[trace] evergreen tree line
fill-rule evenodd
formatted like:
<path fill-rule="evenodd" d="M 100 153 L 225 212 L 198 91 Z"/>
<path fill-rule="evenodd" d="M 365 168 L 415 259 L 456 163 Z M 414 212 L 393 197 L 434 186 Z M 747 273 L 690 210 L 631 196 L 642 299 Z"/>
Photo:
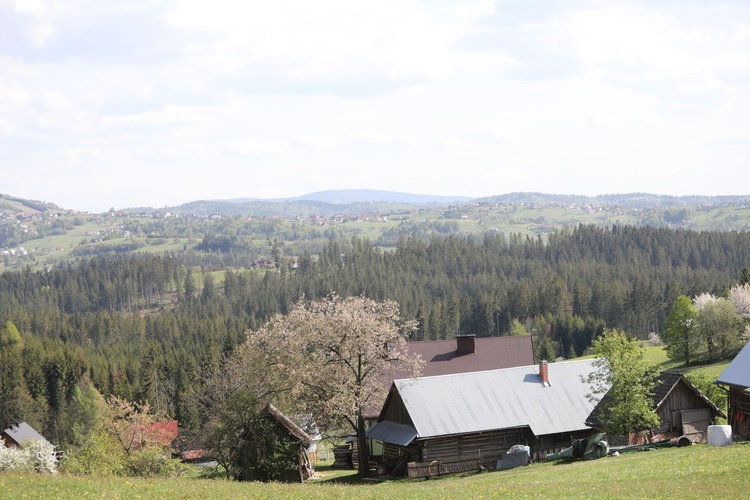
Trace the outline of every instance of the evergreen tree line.
<path fill-rule="evenodd" d="M 319 299 L 334 291 L 342 297 L 364 294 L 377 301 L 392 300 L 399 302 L 404 320 L 416 319 L 419 325 L 412 339 L 446 339 L 460 332 L 488 336 L 524 330 L 534 335 L 538 357 L 580 356 L 605 328 L 614 328 L 642 338 L 661 330 L 677 296 L 707 293 L 723 296 L 750 262 L 750 233 L 707 233 L 651 228 L 581 226 L 552 234 L 548 240 L 489 232 L 481 238 L 449 236 L 426 241 L 415 236 L 402 238 L 393 251 L 382 251 L 364 238 L 329 240 L 319 253 L 305 252 L 292 262 L 276 249 L 277 267 L 270 270 L 226 270 L 221 283 L 179 254 L 140 254 L 94 258 L 47 271 L 4 272 L 0 277 L 0 391 L 1 425 L 25 419 L 59 443 L 65 443 L 72 423 L 71 401 L 80 382 L 90 381 L 103 394 L 113 394 L 135 401 L 147 401 L 189 427 L 198 427 L 205 417 L 195 401 L 203 382 L 242 339 L 247 329 L 257 329 L 277 313 L 287 313 L 300 298 Z"/>

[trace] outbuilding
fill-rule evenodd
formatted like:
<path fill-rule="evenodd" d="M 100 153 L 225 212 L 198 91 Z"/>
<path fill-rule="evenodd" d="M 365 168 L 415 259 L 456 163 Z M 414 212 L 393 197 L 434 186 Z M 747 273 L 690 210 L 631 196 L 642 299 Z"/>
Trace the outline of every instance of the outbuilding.
<path fill-rule="evenodd" d="M 285 463 L 289 466 L 284 471 L 274 471 L 281 473 L 274 480 L 289 482 L 302 482 L 312 476 L 314 472 L 307 450 L 313 442 L 311 437 L 302 429 L 273 405 L 269 404 L 263 410 L 262 415 L 271 423 L 266 431 L 273 433 L 279 440 L 269 439 L 269 442 L 283 443 L 281 447 L 272 453 L 281 454 L 280 461 Z M 254 467 L 257 460 L 258 447 L 253 444 L 253 436 L 243 434 L 239 448 L 237 479 L 242 480 L 262 480 L 264 477 L 259 477 Z"/>
<path fill-rule="evenodd" d="M 750 343 L 747 343 L 720 376 L 716 379 L 714 383 L 728 387 L 729 394 L 728 405 L 728 423 L 732 428 L 733 433 L 745 439 L 750 438 Z"/>
<path fill-rule="evenodd" d="M 653 438 L 662 439 L 685 436 L 692 442 L 698 442 L 706 439 L 708 426 L 713 425 L 718 417 L 724 417 L 723 412 L 717 407 L 681 373 L 664 371 L 659 374 L 652 396 L 653 410 L 659 417 L 659 425 L 645 433 L 632 433 L 626 436 L 607 436 L 609 444 L 624 445 L 634 445 L 646 443 Z M 598 430 L 604 430 L 608 403 L 612 397 L 607 393 L 586 420 L 587 425 Z"/>

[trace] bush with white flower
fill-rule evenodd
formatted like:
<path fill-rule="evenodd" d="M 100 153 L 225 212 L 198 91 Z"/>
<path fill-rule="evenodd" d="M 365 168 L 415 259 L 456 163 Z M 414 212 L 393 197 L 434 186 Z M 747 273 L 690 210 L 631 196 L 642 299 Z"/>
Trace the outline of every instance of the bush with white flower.
<path fill-rule="evenodd" d="M 57 461 L 54 450 L 54 446 L 45 441 L 31 441 L 25 444 L 24 448 L 7 447 L 4 442 L 0 439 L 0 471 L 16 471 L 37 472 L 51 474 L 57 473 Z"/>

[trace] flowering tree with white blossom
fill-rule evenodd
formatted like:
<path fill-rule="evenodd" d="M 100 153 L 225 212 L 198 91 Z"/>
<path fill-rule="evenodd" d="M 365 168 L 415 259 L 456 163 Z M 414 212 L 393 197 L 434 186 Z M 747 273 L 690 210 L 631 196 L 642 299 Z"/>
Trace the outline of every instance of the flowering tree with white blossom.
<path fill-rule="evenodd" d="M 250 333 L 243 348 L 254 353 L 262 353 L 262 362 L 252 355 L 256 364 L 254 370 L 277 373 L 277 380 L 283 380 L 290 395 L 300 403 L 300 410 L 311 414 L 321 429 L 333 429 L 347 426 L 357 434 L 360 475 L 366 474 L 368 465 L 364 415 L 368 402 L 380 400 L 388 388 L 383 382 L 381 375 L 390 369 L 401 369 L 416 375 L 420 368 L 420 359 L 401 348 L 416 325 L 414 321 L 401 320 L 398 303 L 392 301 L 380 302 L 361 296 L 342 299 L 333 293 L 323 300 L 299 303 L 285 316 L 277 315 L 261 329 Z"/>

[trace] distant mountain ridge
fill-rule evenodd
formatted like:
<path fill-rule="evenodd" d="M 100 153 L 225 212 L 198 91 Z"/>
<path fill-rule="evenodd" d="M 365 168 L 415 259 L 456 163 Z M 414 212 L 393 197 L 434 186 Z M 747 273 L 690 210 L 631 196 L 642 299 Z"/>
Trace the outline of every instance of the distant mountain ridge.
<path fill-rule="evenodd" d="M 243 198 L 223 200 L 212 200 L 236 203 L 243 203 L 263 201 L 285 202 L 292 201 L 315 201 L 340 205 L 365 202 L 405 203 L 410 204 L 467 202 L 475 198 L 463 196 L 448 196 L 406 193 L 390 191 L 363 189 L 344 189 L 342 190 L 329 190 L 310 193 L 295 197 L 274 199 Z"/>
<path fill-rule="evenodd" d="M 149 207 L 131 207 L 119 209 L 127 213 L 155 213 L 170 212 L 175 214 L 268 216 L 290 217 L 303 216 L 329 216 L 337 214 L 379 213 L 384 215 L 425 208 L 434 209 L 468 204 L 479 205 L 488 204 L 569 205 L 616 206 L 621 208 L 668 209 L 707 206 L 750 206 L 750 195 L 695 195 L 677 196 L 642 193 L 609 194 L 593 196 L 542 193 L 536 192 L 516 192 L 477 198 L 462 196 L 450 196 L 408 193 L 365 189 L 345 189 L 314 192 L 295 197 L 274 199 L 240 198 L 221 200 L 197 200 L 175 206 Z M 51 210 L 66 210 L 53 203 L 31 200 L 0 194 L 0 210 L 11 212 L 45 212 Z"/>
<path fill-rule="evenodd" d="M 669 209 L 701 206 L 736 205 L 750 204 L 750 196 L 673 196 L 642 193 L 616 194 L 592 196 L 519 192 L 480 198 L 449 196 L 424 195 L 387 191 L 367 190 L 333 190 L 316 192 L 292 198 L 270 199 L 241 198 L 235 199 L 194 201 L 177 206 L 158 209 L 148 208 L 137 208 L 125 209 L 131 213 L 167 212 L 203 216 L 214 214 L 229 216 L 266 216 L 289 217 L 332 216 L 338 214 L 370 214 L 375 213 L 386 215 L 425 208 L 434 209 L 462 206 L 469 204 L 480 205 L 484 204 L 571 205 L 612 206 L 634 209 Z"/>
<path fill-rule="evenodd" d="M 474 199 L 473 201 L 479 203 L 498 203 L 517 204 L 522 203 L 529 204 L 533 203 L 542 204 L 584 204 L 608 206 L 617 206 L 629 208 L 657 208 L 684 207 L 706 205 L 725 205 L 750 204 L 750 195 L 691 195 L 677 196 L 640 193 L 609 194 L 593 196 L 537 193 L 533 192 L 516 192 L 506 194 Z"/>

